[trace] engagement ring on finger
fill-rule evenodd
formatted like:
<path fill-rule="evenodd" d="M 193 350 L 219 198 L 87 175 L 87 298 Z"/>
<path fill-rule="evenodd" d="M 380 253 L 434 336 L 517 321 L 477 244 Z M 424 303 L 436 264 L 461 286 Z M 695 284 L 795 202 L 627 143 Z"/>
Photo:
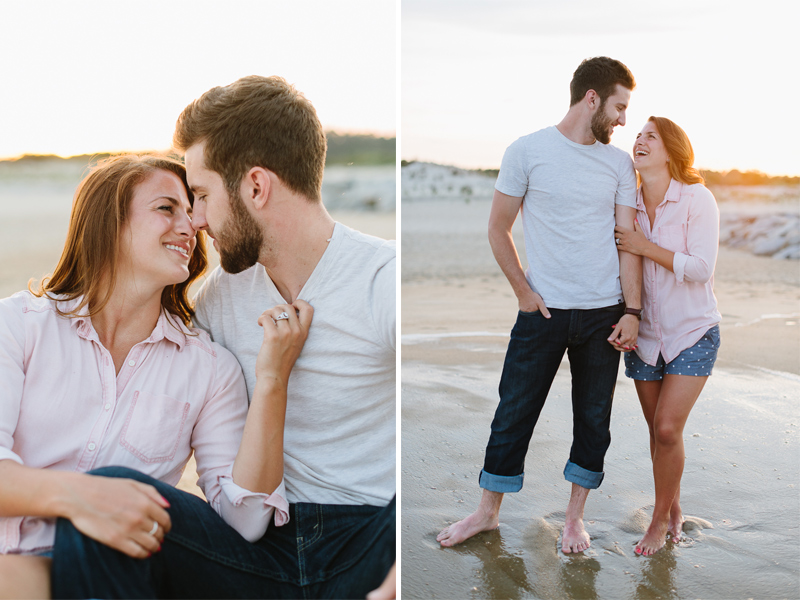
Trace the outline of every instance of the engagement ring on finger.
<path fill-rule="evenodd" d="M 618 246 L 620 243 L 620 239 L 618 238 L 616 238 L 615 241 Z"/>
<path fill-rule="evenodd" d="M 154 536 L 157 531 L 159 526 L 158 523 L 159 522 L 154 521 L 153 528 L 149 531 L 148 535 L 153 536 Z"/>
<path fill-rule="evenodd" d="M 274 319 L 276 322 L 280 320 L 287 320 L 290 318 L 289 317 L 288 313 L 284 311 L 284 312 L 281 313 Z"/>

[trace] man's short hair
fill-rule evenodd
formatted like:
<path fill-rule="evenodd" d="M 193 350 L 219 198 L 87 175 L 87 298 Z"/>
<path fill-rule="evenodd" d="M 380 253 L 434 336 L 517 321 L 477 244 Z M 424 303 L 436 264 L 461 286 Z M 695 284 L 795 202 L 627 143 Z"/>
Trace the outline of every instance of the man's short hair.
<path fill-rule="evenodd" d="M 634 89 L 636 84 L 632 73 L 623 63 L 608 57 L 593 57 L 583 61 L 575 71 L 570 86 L 570 106 L 574 106 L 584 98 L 588 90 L 593 89 L 601 99 L 601 103 L 605 102 L 609 96 L 613 95 L 618 84 L 630 90 Z"/>
<path fill-rule="evenodd" d="M 280 77 L 247 76 L 227 86 L 212 88 L 186 107 L 178 119 L 173 139 L 174 147 L 183 152 L 197 143 L 205 142 L 204 157 L 205 167 L 221 175 L 229 192 L 238 198 L 241 180 L 252 167 L 257 166 L 273 171 L 289 189 L 311 200 L 321 201 L 321 188 L 326 152 L 326 138 L 314 107 L 302 94 Z"/>

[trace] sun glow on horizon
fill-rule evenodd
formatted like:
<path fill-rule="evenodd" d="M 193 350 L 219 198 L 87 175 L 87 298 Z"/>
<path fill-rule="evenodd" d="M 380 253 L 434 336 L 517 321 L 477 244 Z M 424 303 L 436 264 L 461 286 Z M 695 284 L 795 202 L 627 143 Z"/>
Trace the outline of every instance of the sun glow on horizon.
<path fill-rule="evenodd" d="M 755 11 L 751 3 L 737 0 L 723 4 L 709 0 L 678 0 L 648 4 L 626 0 L 612 6 L 585 0 L 561 4 L 508 0 L 502 3 L 468 2 L 458 14 L 451 13 L 445 0 L 403 0 L 401 102 L 403 139 L 401 158 L 474 168 L 498 168 L 506 147 L 519 137 L 559 122 L 569 107 L 569 84 L 573 71 L 585 57 L 604 55 L 619 59 L 631 69 L 637 81 L 624 127 L 618 127 L 610 143 L 630 153 L 636 135 L 650 115 L 665 116 L 680 125 L 692 140 L 698 168 L 719 171 L 757 171 L 776 176 L 800 176 L 800 156 L 793 100 L 800 95 L 800 82 L 792 75 L 797 55 L 794 30 L 800 19 L 800 4 L 763 0 Z"/>
<path fill-rule="evenodd" d="M 0 80 L 5 90 L 0 99 L 0 158 L 12 158 L 27 154 L 53 154 L 61 156 L 169 149 L 176 119 L 185 106 L 209 89 L 254 73 L 283 76 L 313 103 L 325 130 L 340 133 L 371 133 L 380 137 L 395 136 L 395 10 L 393 1 L 353 0 L 331 3 L 320 0 L 299 5 L 268 0 L 233 0 L 224 4 L 205 0 L 172 0 L 168 3 L 142 0 L 135 5 L 94 0 L 42 1 L 3 6 L 4 34 L 0 39 L 0 54 L 15 58 L 0 63 Z"/>

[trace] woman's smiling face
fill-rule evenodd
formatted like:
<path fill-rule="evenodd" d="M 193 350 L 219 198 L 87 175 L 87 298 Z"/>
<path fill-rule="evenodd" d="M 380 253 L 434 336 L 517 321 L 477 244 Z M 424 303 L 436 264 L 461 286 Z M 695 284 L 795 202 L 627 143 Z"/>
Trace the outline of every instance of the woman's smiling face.
<path fill-rule="evenodd" d="M 637 136 L 633 149 L 634 165 L 637 170 L 643 168 L 662 167 L 666 169 L 669 157 L 663 142 L 662 138 L 657 129 L 655 123 L 648 121 Z"/>
<path fill-rule="evenodd" d="M 189 275 L 189 261 L 196 244 L 196 235 L 191 222 L 192 209 L 183 182 L 173 173 L 163 170 L 157 170 L 150 174 L 135 188 L 120 236 L 120 259 L 118 267 L 118 277 L 132 277 L 138 287 L 149 286 L 164 287 L 185 281 Z"/>

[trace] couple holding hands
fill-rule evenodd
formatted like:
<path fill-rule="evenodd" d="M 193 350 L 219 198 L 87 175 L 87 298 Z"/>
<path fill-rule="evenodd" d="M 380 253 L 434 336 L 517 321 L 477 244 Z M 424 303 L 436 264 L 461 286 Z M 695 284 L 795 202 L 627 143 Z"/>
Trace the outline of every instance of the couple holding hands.
<path fill-rule="evenodd" d="M 185 155 L 185 163 L 163 156 L 116 156 L 100 163 L 83 179 L 75 195 L 66 245 L 55 271 L 35 287 L 0 301 L 0 577 L 3 597 L 111 598 L 394 597 L 395 537 L 395 245 L 336 224 L 322 205 L 320 193 L 326 150 L 326 138 L 311 102 L 281 78 L 252 76 L 210 90 L 185 109 L 177 121 L 173 144 Z M 206 501 L 175 488 L 193 451 Z M 206 271 L 206 236 L 219 251 L 221 266 L 207 277 L 193 303 L 188 287 Z"/>
<path fill-rule="evenodd" d="M 497 528 L 503 494 L 522 489 L 524 463 L 533 430 L 565 352 L 569 359 L 572 378 L 573 442 L 563 475 L 572 485 L 560 547 L 565 554 L 586 551 L 591 541 L 582 521 L 587 495 L 602 484 L 604 456 L 610 444 L 610 416 L 621 351 L 625 355 L 626 375 L 633 379 L 648 428 L 655 486 L 655 502 L 651 523 L 635 547 L 636 554 L 653 555 L 670 540 L 680 542 L 684 520 L 680 502 L 680 485 L 684 464 L 683 427 L 713 368 L 720 342 L 718 323 L 722 320 L 712 288 L 719 239 L 719 212 L 714 198 L 694 165 L 694 152 L 685 131 L 665 117 L 650 117 L 636 138 L 632 156 L 608 144 L 615 127 L 623 126 L 635 81 L 627 66 L 606 56 L 583 60 L 570 81 L 571 105 L 561 123 L 518 139 L 505 152 L 495 189 L 489 224 L 489 239 L 496 259 L 519 299 L 519 314 L 511 334 L 499 387 L 500 401 L 493 420 L 479 484 L 484 491 L 477 511 L 444 529 L 437 538 L 442 546 L 453 546 L 482 531 Z M 510 231 L 521 213 L 529 268 L 524 272 Z"/>

